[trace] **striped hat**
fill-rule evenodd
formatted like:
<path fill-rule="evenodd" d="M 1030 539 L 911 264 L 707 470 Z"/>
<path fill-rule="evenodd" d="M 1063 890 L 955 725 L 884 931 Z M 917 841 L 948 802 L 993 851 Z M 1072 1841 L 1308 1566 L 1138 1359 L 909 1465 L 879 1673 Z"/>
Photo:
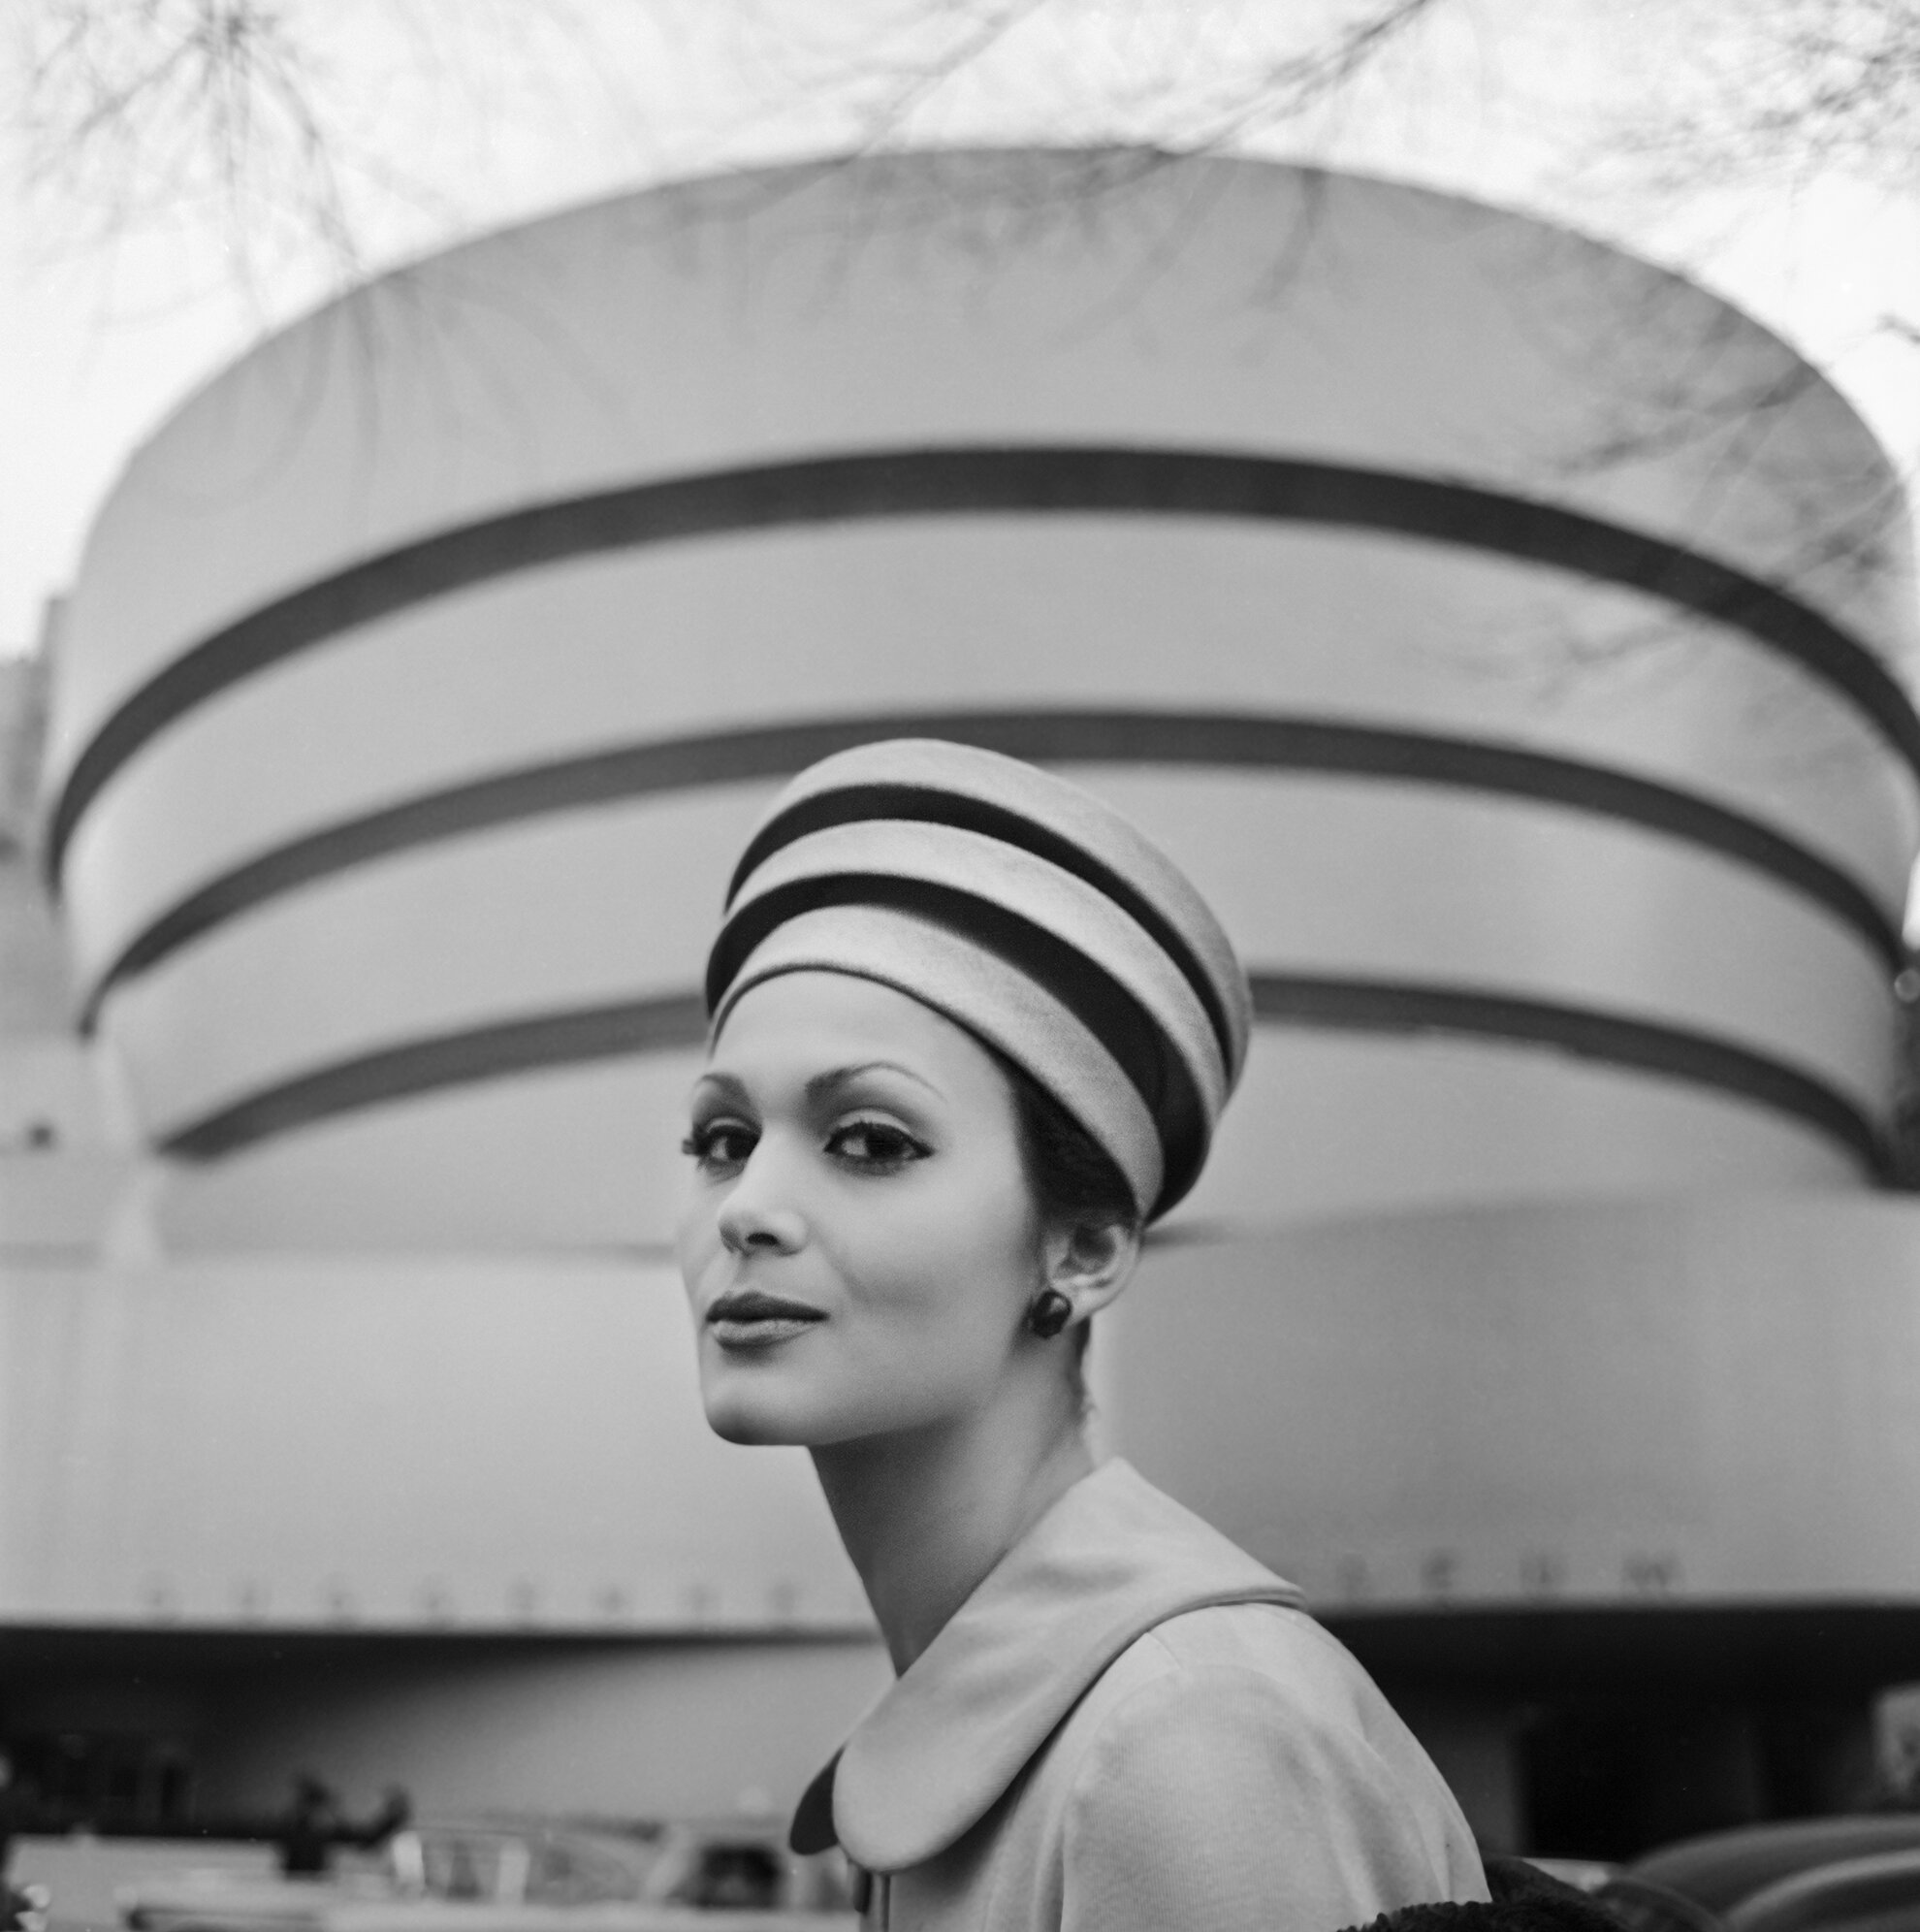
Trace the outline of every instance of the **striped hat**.
<path fill-rule="evenodd" d="M 1215 1122 L 1243 1066 L 1252 1011 L 1246 977 L 1216 918 L 1186 877 L 1124 817 L 1079 787 L 1012 757 L 945 741 L 898 739 L 860 747 L 818 761 L 785 787 L 754 832 L 729 885 L 723 924 L 709 958 L 705 990 L 714 1038 L 746 989 L 779 974 L 822 969 L 873 980 L 912 996 L 989 1043 L 1047 1089 L 1115 1161 L 1144 1220 L 1168 1211 L 1198 1178 Z"/>

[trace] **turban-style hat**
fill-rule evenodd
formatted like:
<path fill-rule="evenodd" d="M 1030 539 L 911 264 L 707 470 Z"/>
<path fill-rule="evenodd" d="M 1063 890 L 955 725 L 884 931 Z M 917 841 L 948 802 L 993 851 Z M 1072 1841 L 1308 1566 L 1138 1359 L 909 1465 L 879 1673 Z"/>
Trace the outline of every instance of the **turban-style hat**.
<path fill-rule="evenodd" d="M 784 789 L 752 836 L 728 888 L 723 924 L 710 955 L 704 993 L 715 1038 L 744 991 L 776 975 L 822 969 L 876 981 L 914 997 L 998 1049 L 1044 1087 L 1115 1161 L 1144 1220 L 1168 1210 L 1198 1178 L 1217 1118 L 1243 1067 L 1252 1012 L 1246 977 L 1220 924 L 1186 877 L 1121 814 L 1077 786 L 1012 757 L 945 741 L 898 739 L 860 747 L 816 762 Z"/>

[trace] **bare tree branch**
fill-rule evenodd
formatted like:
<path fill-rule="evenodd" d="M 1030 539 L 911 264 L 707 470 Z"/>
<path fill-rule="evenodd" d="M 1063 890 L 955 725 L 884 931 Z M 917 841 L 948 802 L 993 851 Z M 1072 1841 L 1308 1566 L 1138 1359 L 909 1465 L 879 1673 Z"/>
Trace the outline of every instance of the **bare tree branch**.
<path fill-rule="evenodd" d="M 1699 68 L 1680 97 L 1662 100 L 1620 123 L 1618 138 L 1671 186 L 1687 190 L 1769 177 L 1802 185 L 1825 173 L 1846 173 L 1896 189 L 1920 183 L 1920 0 L 1767 0 L 1765 5 L 1722 6 L 1711 33 L 1701 36 Z"/>
<path fill-rule="evenodd" d="M 84 219 L 95 241 L 200 223 L 211 226 L 234 276 L 253 285 L 304 258 L 334 287 L 357 277 L 377 249 L 368 237 L 394 208 L 437 212 L 447 232 L 462 225 L 457 200 L 422 177 L 402 129 L 366 123 L 352 106 L 392 77 L 347 70 L 314 0 L 25 0 L 22 11 L 24 128 L 31 184 Z M 988 88 L 1031 54 L 1038 73 L 1030 115 L 1006 138 L 1197 152 L 1271 133 L 1337 104 L 1428 16 L 1458 0 L 1335 0 L 1279 12 L 1240 0 L 1205 0 L 1176 32 L 1171 13 L 1137 0 L 880 0 L 822 11 L 814 0 L 731 0 L 719 18 L 730 34 L 736 92 L 765 119 L 830 112 L 835 146 L 857 153 L 908 143 L 969 88 Z M 550 125 L 557 149 L 572 130 L 552 54 L 566 52 L 570 87 L 597 89 L 607 120 L 628 125 L 636 153 L 648 150 L 658 82 L 606 53 L 598 33 L 615 10 L 565 0 L 435 12 L 433 0 L 390 0 L 364 9 L 400 35 L 432 94 L 463 95 L 503 125 Z M 678 0 L 633 0 L 624 16 L 671 31 Z M 1105 67 L 1088 55 L 1090 19 L 1125 35 Z M 728 160 L 722 134 L 707 164 Z"/>

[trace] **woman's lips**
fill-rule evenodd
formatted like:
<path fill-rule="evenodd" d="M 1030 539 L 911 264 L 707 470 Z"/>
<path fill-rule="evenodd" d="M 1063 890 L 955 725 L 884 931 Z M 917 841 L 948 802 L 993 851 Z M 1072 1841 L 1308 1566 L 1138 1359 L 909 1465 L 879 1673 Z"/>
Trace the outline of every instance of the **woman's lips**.
<path fill-rule="evenodd" d="M 788 1340 L 825 1319 L 823 1311 L 805 1304 L 752 1291 L 723 1295 L 708 1311 L 705 1321 L 720 1346 L 731 1350 L 765 1348 Z"/>

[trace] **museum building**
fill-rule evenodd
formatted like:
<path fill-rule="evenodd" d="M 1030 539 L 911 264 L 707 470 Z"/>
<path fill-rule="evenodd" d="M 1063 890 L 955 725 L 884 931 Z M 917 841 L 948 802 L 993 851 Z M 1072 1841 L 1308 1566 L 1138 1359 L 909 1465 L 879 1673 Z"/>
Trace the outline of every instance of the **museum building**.
<path fill-rule="evenodd" d="M 1849 1803 L 1876 1689 L 1920 1675 L 1920 1214 L 1892 1150 L 1903 904 L 1920 834 L 1920 721 L 1906 692 L 1919 627 L 1901 483 L 1851 406 L 1775 335 L 1683 278 L 1533 218 L 1383 180 L 1216 157 L 980 150 L 874 157 L 661 186 L 495 233 L 362 286 L 250 350 L 161 423 L 110 494 L 37 659 L 6 669 L 10 838 L 0 872 L 0 1742 L 76 1810 L 148 1826 L 269 1808 L 302 1768 L 362 1794 L 398 1779 L 424 1807 L 656 1814 L 786 1804 L 884 1681 L 884 1662 L 803 1454 L 720 1445 L 701 1423 L 671 1235 L 703 955 L 744 833 L 785 776 L 835 748 L 906 732 L 993 747 L 1065 770 L 1131 812 L 1200 883 L 1251 969 L 1258 1030 L 1212 1160 L 1092 1347 L 1104 1439 L 1292 1579 L 1391 1690 L 1492 1844 L 1611 1853 L 1695 1827 Z"/>

